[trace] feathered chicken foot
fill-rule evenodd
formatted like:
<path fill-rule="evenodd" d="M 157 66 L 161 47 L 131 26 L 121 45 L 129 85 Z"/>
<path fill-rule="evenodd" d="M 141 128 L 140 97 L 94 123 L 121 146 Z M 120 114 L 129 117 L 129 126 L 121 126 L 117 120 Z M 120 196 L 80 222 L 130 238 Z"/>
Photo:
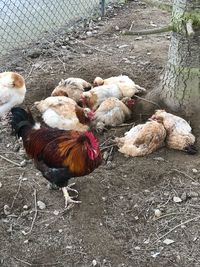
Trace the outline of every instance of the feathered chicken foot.
<path fill-rule="evenodd" d="M 64 195 L 65 201 L 65 208 L 68 208 L 68 204 L 79 203 L 81 203 L 81 201 L 73 200 L 73 197 L 70 197 L 68 191 L 69 190 L 74 191 L 74 189 L 71 189 L 68 185 L 67 187 L 63 187 L 62 190 Z"/>

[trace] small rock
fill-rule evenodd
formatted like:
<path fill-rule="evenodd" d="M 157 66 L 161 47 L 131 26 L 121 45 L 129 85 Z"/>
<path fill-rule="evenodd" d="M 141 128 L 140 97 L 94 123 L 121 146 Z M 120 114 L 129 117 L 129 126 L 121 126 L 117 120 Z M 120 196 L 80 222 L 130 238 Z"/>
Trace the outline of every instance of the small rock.
<path fill-rule="evenodd" d="M 46 204 L 45 203 L 41 201 L 37 201 L 37 204 L 40 210 L 41 209 L 42 210 L 46 208 Z"/>
<path fill-rule="evenodd" d="M 200 195 L 196 192 L 192 191 L 188 193 L 188 197 L 194 198 L 199 196 Z"/>
<path fill-rule="evenodd" d="M 40 50 L 34 50 L 36 51 L 32 51 L 28 52 L 27 57 L 29 57 L 33 59 L 33 58 L 37 58 L 41 56 L 42 55 L 42 51 Z"/>
<path fill-rule="evenodd" d="M 181 196 L 182 201 L 186 201 L 187 197 L 187 193 L 185 192 L 183 192 L 183 194 Z"/>
<path fill-rule="evenodd" d="M 0 183 L 0 188 L 2 188 L 2 186 L 3 186 L 1 182 Z"/>
<path fill-rule="evenodd" d="M 24 71 L 24 68 L 23 68 L 19 66 L 15 67 L 15 70 L 18 71 Z"/>
<path fill-rule="evenodd" d="M 139 36 L 134 39 L 136 40 L 142 40 L 144 38 L 141 36 Z"/>
<path fill-rule="evenodd" d="M 28 240 L 26 240 L 25 239 L 24 244 L 26 244 L 30 241 Z"/>
<path fill-rule="evenodd" d="M 156 24 L 151 21 L 150 20 L 150 25 L 154 27 L 157 27 L 157 24 Z"/>
<path fill-rule="evenodd" d="M 4 213 L 5 215 L 9 215 L 11 212 L 10 211 L 10 207 L 8 205 L 4 205 Z"/>
<path fill-rule="evenodd" d="M 140 250 L 141 249 L 138 245 L 137 247 L 136 245 L 135 250 Z"/>
<path fill-rule="evenodd" d="M 96 259 L 92 260 L 92 265 L 95 266 L 97 265 L 97 261 L 95 260 Z"/>
<path fill-rule="evenodd" d="M 87 50 L 86 53 L 89 54 L 93 54 L 93 51 L 91 50 Z"/>
<path fill-rule="evenodd" d="M 23 167 L 27 165 L 27 161 L 24 159 L 21 163 L 20 161 L 20 166 Z"/>
<path fill-rule="evenodd" d="M 94 34 L 90 31 L 87 31 L 86 34 L 89 38 L 90 37 Z"/>
<path fill-rule="evenodd" d="M 193 173 L 198 173 L 198 170 L 194 168 L 192 170 Z"/>
<path fill-rule="evenodd" d="M 160 157 L 156 157 L 152 159 L 155 159 L 153 160 L 160 161 L 165 161 L 164 158 Z"/>
<path fill-rule="evenodd" d="M 155 209 L 154 213 L 155 215 L 155 217 L 159 218 L 162 214 L 162 213 L 160 209 Z"/>
<path fill-rule="evenodd" d="M 120 29 L 116 24 L 115 29 L 117 31 L 121 30 Z"/>
<path fill-rule="evenodd" d="M 28 210 L 29 206 L 28 208 L 28 205 L 24 205 L 23 208 L 24 210 Z"/>
<path fill-rule="evenodd" d="M 59 229 L 58 232 L 61 233 L 64 231 L 61 229 Z"/>
<path fill-rule="evenodd" d="M 124 45 L 119 46 L 119 49 L 125 48 L 129 46 L 129 45 L 124 44 Z"/>
<path fill-rule="evenodd" d="M 175 203 L 179 203 L 182 202 L 182 199 L 178 197 L 174 196 L 173 199 L 173 200 Z"/>
<path fill-rule="evenodd" d="M 93 30 L 92 32 L 93 34 L 97 34 L 99 32 L 97 30 Z"/>
<path fill-rule="evenodd" d="M 174 240 L 170 239 L 166 238 L 168 239 L 166 239 L 162 242 L 167 245 L 169 245 L 175 242 Z"/>
<path fill-rule="evenodd" d="M 59 211 L 57 210 L 56 210 L 52 213 L 57 216 L 58 214 L 59 216 Z"/>

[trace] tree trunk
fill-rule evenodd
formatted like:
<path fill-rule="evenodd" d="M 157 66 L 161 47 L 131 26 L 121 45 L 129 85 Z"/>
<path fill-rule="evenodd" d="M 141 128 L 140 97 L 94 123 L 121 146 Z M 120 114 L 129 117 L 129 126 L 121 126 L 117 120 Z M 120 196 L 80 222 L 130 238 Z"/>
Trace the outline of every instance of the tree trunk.
<path fill-rule="evenodd" d="M 172 32 L 170 48 L 169 49 L 168 60 L 162 80 L 160 88 L 156 92 L 157 97 L 168 107 L 173 111 L 178 111 L 183 112 L 188 115 L 192 115 L 195 111 L 200 111 L 200 0 L 174 0 L 172 16 L 172 23 L 174 31 Z"/>

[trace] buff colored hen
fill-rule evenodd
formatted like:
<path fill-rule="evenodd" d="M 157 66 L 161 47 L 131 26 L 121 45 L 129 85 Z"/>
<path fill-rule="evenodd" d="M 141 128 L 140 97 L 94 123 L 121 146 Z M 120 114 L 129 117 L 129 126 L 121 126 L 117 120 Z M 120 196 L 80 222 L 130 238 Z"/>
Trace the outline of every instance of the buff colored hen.
<path fill-rule="evenodd" d="M 42 113 L 42 117 L 44 121 L 48 126 L 61 129 L 68 130 L 87 131 L 89 128 L 89 124 L 94 115 L 92 111 L 87 108 L 82 108 L 78 106 L 76 102 L 72 99 L 67 97 L 62 96 L 58 96 L 56 97 L 49 97 L 43 100 L 34 103 L 37 109 Z"/>
<path fill-rule="evenodd" d="M 78 103 L 81 97 L 81 94 L 85 91 L 87 91 L 91 89 L 91 84 L 84 80 L 80 78 L 74 78 L 72 77 L 65 80 L 62 79 L 56 88 L 52 91 L 51 96 L 65 96 L 71 98 Z"/>
<path fill-rule="evenodd" d="M 144 156 L 149 154 L 155 151 L 159 148 L 163 146 L 164 146 L 164 142 L 166 137 L 166 131 L 164 127 L 161 122 L 151 120 L 149 121 L 148 121 L 144 124 L 140 124 L 134 127 L 127 132 L 126 132 L 124 137 L 120 138 L 115 138 L 116 143 L 119 147 L 119 151 L 124 154 L 135 157 L 136 156 Z"/>
<path fill-rule="evenodd" d="M 103 130 L 104 126 L 114 126 L 122 124 L 125 120 L 130 118 L 131 114 L 131 109 L 134 104 L 134 100 L 129 98 L 125 98 L 121 100 L 118 99 L 114 97 L 110 97 L 101 103 L 101 104 L 98 108 L 95 113 L 94 120 L 95 125 L 96 123 L 96 129 L 99 130 Z"/>
<path fill-rule="evenodd" d="M 182 118 L 166 112 L 165 110 L 157 110 L 153 116 L 152 117 L 153 120 L 161 120 L 167 132 L 167 134 L 166 143 L 168 147 L 173 149 L 182 150 L 190 154 L 194 154 L 198 151 L 197 150 L 194 145 L 195 141 L 195 137 L 191 132 L 192 130 L 189 124 Z"/>

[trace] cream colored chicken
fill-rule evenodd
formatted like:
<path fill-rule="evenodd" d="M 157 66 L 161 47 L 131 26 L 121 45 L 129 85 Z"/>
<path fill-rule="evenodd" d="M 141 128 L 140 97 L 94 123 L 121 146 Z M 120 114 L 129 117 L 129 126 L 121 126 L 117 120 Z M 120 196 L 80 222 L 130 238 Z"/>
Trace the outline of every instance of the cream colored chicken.
<path fill-rule="evenodd" d="M 111 85 L 105 85 L 96 87 L 91 89 L 90 91 L 82 93 L 82 97 L 81 97 L 83 105 L 84 106 L 86 106 L 93 110 L 96 110 L 103 101 L 110 97 L 114 97 L 118 99 L 121 99 L 123 96 L 121 92 L 121 91 L 117 85 L 113 85 L 113 84 Z"/>
<path fill-rule="evenodd" d="M 98 108 L 95 113 L 94 120 L 95 126 L 96 124 L 96 129 L 100 131 L 101 129 L 102 131 L 105 126 L 114 126 L 122 124 L 126 119 L 130 118 L 131 114 L 131 109 L 134 104 L 134 100 L 130 98 L 125 98 L 121 100 L 120 100 L 114 97 L 109 97 L 101 103 L 101 104 Z"/>
<path fill-rule="evenodd" d="M 78 106 L 76 102 L 72 99 L 67 97 L 61 96 L 57 96 L 55 97 L 49 97 L 41 101 L 37 102 L 34 103 L 38 110 L 42 113 L 42 117 L 44 121 L 48 126 L 61 129 L 68 130 L 87 131 L 89 128 L 89 124 L 94 115 L 94 114 L 90 109 L 86 108 L 82 108 Z"/>
<path fill-rule="evenodd" d="M 0 73 L 0 117 L 1 117 L 7 114 L 11 109 L 13 107 L 22 103 L 24 100 L 26 92 L 25 80 L 24 79 L 20 74 L 13 72 L 2 72 L 4 73 Z"/>
<path fill-rule="evenodd" d="M 80 78 L 74 78 L 72 77 L 65 80 L 62 79 L 56 88 L 52 91 L 51 96 L 66 96 L 71 98 L 77 102 L 78 103 L 81 97 L 81 94 L 85 91 L 87 91 L 91 89 L 91 84 L 84 80 Z"/>
<path fill-rule="evenodd" d="M 145 92 L 146 90 L 145 88 L 141 87 L 138 85 L 126 75 L 121 75 L 119 76 L 111 77 L 103 80 L 101 77 L 96 77 L 94 81 L 93 82 L 94 86 L 106 85 L 110 85 L 113 84 L 118 85 L 124 97 L 131 97 L 135 95 L 137 93 Z"/>
<path fill-rule="evenodd" d="M 189 124 L 182 118 L 166 112 L 165 110 L 157 110 L 153 116 L 152 115 L 152 119 L 162 121 L 163 124 L 167 132 L 167 134 L 166 143 L 169 148 L 186 151 L 186 152 L 190 154 L 194 154 L 198 151 L 197 150 L 194 146 L 195 141 L 195 137 L 191 132 L 192 130 Z"/>
<path fill-rule="evenodd" d="M 161 122 L 151 120 L 149 121 L 148 121 L 144 124 L 140 124 L 136 126 L 135 126 L 127 132 L 126 132 L 124 137 L 120 138 L 115 138 L 116 143 L 119 147 L 119 151 L 124 154 L 135 157 L 136 156 L 144 156 L 149 154 L 155 151 L 159 148 L 163 146 L 164 146 L 164 142 L 166 137 L 166 131 L 164 127 Z"/>

